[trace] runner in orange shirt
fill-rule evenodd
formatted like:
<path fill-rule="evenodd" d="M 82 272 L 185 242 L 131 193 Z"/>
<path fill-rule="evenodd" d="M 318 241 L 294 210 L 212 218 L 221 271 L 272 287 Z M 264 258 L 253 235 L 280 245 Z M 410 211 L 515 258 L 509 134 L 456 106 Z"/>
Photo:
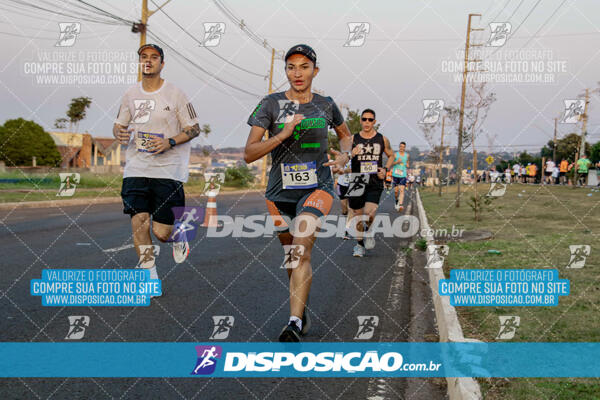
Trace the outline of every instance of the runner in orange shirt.
<path fill-rule="evenodd" d="M 560 163 L 559 167 L 560 171 L 559 174 L 559 181 L 562 185 L 566 184 L 567 179 L 566 178 L 566 174 L 568 171 L 569 162 L 563 158 Z"/>

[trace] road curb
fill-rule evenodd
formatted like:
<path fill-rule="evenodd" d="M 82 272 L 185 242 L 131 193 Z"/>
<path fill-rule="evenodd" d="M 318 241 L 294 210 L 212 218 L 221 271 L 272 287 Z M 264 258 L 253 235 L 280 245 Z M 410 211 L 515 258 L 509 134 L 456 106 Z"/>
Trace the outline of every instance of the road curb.
<path fill-rule="evenodd" d="M 118 203 L 122 201 L 121 197 L 89 197 L 87 198 L 60 200 L 27 201 L 23 202 L 12 202 L 0 203 L 0 210 L 11 210 L 17 208 L 50 208 L 71 206 L 103 204 Z M 250 193 L 263 193 L 265 189 L 248 189 L 223 192 L 218 196 L 223 196 Z M 191 195 L 185 197 L 189 198 L 201 197 L 205 195 L 200 194 L 198 195 Z"/>
<path fill-rule="evenodd" d="M 447 296 L 440 296 L 438 291 L 439 279 L 445 279 L 442 268 L 430 268 L 428 269 L 430 287 L 432 292 L 432 296 L 440 339 L 440 342 L 481 342 L 477 340 L 465 338 L 457 315 L 455 307 L 451 305 Z M 448 393 L 450 400 L 478 400 L 482 399 L 480 387 L 475 378 L 465 377 L 446 377 L 448 388 Z M 419 190 L 416 190 L 417 207 L 418 207 L 421 232 L 426 232 L 425 239 L 428 245 L 435 244 L 431 230 L 429 226 L 423 205 L 420 197 Z"/>

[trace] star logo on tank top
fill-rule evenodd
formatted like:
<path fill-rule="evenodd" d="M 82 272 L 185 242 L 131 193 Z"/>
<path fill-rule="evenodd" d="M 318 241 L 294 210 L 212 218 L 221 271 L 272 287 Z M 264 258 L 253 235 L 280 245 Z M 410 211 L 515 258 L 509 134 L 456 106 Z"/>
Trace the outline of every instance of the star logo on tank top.
<path fill-rule="evenodd" d="M 359 161 L 366 161 L 377 160 L 381 151 L 381 147 L 379 143 L 366 143 L 368 144 L 359 145 L 361 150 L 358 156 Z"/>

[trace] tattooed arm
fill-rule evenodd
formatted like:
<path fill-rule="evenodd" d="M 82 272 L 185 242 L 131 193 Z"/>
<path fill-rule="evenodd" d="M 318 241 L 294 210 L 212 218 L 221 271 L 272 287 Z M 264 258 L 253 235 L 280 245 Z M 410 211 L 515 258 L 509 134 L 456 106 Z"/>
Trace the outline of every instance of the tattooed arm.
<path fill-rule="evenodd" d="M 181 133 L 171 138 L 175 141 L 176 145 L 179 145 L 188 141 L 198 136 L 201 132 L 199 125 L 200 124 L 196 124 L 184 128 Z M 172 147 L 169 142 L 169 138 L 163 138 L 155 137 L 151 140 L 151 144 L 148 150 L 153 153 L 158 154 L 168 150 Z"/>

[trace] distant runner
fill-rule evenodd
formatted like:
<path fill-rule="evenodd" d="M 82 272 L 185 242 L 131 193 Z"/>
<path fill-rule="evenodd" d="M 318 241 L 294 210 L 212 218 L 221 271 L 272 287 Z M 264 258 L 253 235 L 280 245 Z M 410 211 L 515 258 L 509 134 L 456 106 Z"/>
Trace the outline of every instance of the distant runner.
<path fill-rule="evenodd" d="M 569 169 L 569 162 L 565 159 L 563 158 L 560 163 L 559 172 L 559 176 L 560 184 L 564 185 L 567 183 L 567 179 L 566 175 Z"/>
<path fill-rule="evenodd" d="M 395 209 L 401 213 L 404 209 L 403 205 L 405 188 L 407 183 L 407 168 L 409 168 L 409 154 L 405 152 L 406 144 L 403 140 L 399 146 L 399 151 L 395 153 L 393 157 L 388 158 L 386 168 L 392 168 L 392 176 L 394 188 L 395 200 Z"/>
<path fill-rule="evenodd" d="M 576 163 L 578 177 L 578 181 L 577 184 L 581 186 L 585 186 L 587 183 L 588 178 L 589 166 L 592 164 L 585 154 L 583 154 L 580 159 L 577 160 L 577 165 Z"/>

